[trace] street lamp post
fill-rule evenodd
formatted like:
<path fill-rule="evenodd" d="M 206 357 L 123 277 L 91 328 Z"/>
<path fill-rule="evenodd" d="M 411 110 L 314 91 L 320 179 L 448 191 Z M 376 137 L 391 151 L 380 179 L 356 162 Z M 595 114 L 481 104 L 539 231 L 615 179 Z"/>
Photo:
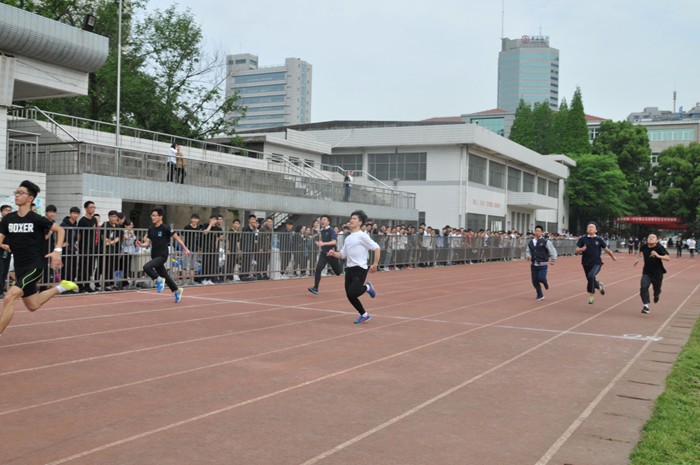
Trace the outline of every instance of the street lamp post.
<path fill-rule="evenodd" d="M 116 155 L 115 160 L 116 164 L 115 169 L 116 174 L 118 175 L 120 171 L 120 160 L 121 156 L 120 141 L 120 121 L 121 79 L 121 66 L 122 44 L 122 0 L 118 0 L 118 36 L 117 59 L 117 79 L 116 102 L 116 122 L 115 135 Z"/>

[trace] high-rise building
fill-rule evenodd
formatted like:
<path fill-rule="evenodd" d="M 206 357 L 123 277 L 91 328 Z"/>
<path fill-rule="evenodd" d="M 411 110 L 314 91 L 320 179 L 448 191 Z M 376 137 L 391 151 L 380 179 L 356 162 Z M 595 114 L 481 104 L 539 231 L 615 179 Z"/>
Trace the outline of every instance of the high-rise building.
<path fill-rule="evenodd" d="M 513 113 L 517 108 L 521 99 L 530 105 L 547 101 L 553 110 L 558 110 L 559 51 L 549 46 L 549 37 L 543 36 L 524 36 L 519 39 L 502 38 L 502 49 L 499 54 L 498 67 L 498 109 Z"/>
<path fill-rule="evenodd" d="M 244 130 L 273 127 L 307 123 L 311 122 L 312 66 L 299 58 L 287 58 L 284 65 L 259 68 L 258 57 L 251 54 L 236 54 L 228 56 L 226 92 L 227 96 L 238 93 L 240 97 L 237 103 L 247 108 L 246 116 L 237 125 L 238 130 Z"/>

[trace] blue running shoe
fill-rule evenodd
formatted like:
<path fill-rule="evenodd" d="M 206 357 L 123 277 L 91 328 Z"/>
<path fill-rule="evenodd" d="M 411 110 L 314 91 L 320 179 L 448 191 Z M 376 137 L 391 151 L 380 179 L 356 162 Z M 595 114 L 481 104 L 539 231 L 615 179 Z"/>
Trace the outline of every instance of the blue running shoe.
<path fill-rule="evenodd" d="M 354 324 L 360 324 L 365 322 L 371 320 L 371 316 L 368 312 L 366 315 L 367 316 L 361 316 L 354 321 Z"/>
<path fill-rule="evenodd" d="M 368 288 L 367 292 L 370 296 L 371 298 L 375 298 L 376 294 L 376 292 L 370 280 L 367 283 Z"/>
<path fill-rule="evenodd" d="M 308 291 L 315 295 L 318 295 L 319 291 L 315 288 L 314 287 L 310 287 L 309 289 L 308 287 Z"/>
<path fill-rule="evenodd" d="M 156 279 L 156 289 L 158 293 L 162 292 L 165 286 L 165 282 L 164 278 L 160 277 Z"/>
<path fill-rule="evenodd" d="M 175 303 L 179 303 L 181 299 L 183 293 L 183 289 L 182 288 L 178 288 L 174 293 L 174 299 Z"/>

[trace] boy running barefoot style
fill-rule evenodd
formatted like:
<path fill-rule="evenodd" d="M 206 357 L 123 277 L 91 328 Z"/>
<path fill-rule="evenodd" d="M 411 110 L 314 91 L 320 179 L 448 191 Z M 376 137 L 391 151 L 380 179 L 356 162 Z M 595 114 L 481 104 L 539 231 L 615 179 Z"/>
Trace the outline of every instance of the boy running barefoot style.
<path fill-rule="evenodd" d="M 136 245 L 139 247 L 151 246 L 151 261 L 147 262 L 143 267 L 144 272 L 150 277 L 156 281 L 156 289 L 160 294 L 166 284 L 174 295 L 175 303 L 179 303 L 183 293 L 183 289 L 178 287 L 169 275 L 164 265 L 167 261 L 169 253 L 168 249 L 171 237 L 180 245 L 187 256 L 190 256 L 190 251 L 178 235 L 171 229 L 169 225 L 163 223 L 164 211 L 160 208 L 156 208 L 152 210 L 151 216 L 152 224 L 148 229 L 147 233 L 143 241 L 136 241 Z"/>
<path fill-rule="evenodd" d="M 370 281 L 365 282 L 368 271 L 372 273 L 376 272 L 380 258 L 381 251 L 379 245 L 371 239 L 369 235 L 361 231 L 361 226 L 367 222 L 367 214 L 361 210 L 353 211 L 348 224 L 349 224 L 351 234 L 345 238 L 341 251 L 330 250 L 326 255 L 340 259 L 346 259 L 345 280 L 345 289 L 347 298 L 360 315 L 353 323 L 358 324 L 364 323 L 370 320 L 371 316 L 364 308 L 359 299 L 366 291 L 372 299 L 376 296 L 376 292 Z M 374 251 L 373 264 L 367 269 L 368 254 L 370 250 Z"/>
<path fill-rule="evenodd" d="M 35 311 L 57 294 L 78 289 L 77 285 L 70 281 L 63 280 L 56 286 L 38 293 L 36 284 L 41 281 L 46 265 L 46 258 L 50 259 L 52 269 L 62 268 L 61 247 L 57 247 L 51 252 L 46 254 L 44 239 L 47 232 L 56 233 L 56 244 L 64 244 L 65 230 L 56 223 L 32 211 L 31 206 L 41 189 L 37 185 L 25 179 L 14 193 L 15 203 L 18 207 L 17 211 L 7 214 L 0 223 L 0 247 L 14 256 L 16 280 L 5 295 L 4 305 L 0 319 L 0 334 L 2 334 L 12 319 L 17 300 L 22 299 L 26 307 L 31 311 Z"/>

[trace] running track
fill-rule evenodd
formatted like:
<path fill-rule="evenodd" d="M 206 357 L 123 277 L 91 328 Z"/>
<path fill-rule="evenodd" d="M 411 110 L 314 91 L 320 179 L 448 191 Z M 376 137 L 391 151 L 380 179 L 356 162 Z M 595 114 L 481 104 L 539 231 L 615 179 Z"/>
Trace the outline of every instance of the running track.
<path fill-rule="evenodd" d="M 187 288 L 181 303 L 175 305 L 169 292 L 144 291 L 58 297 L 32 315 L 20 305 L 12 323 L 0 340 L 0 464 L 143 465 L 241 465 L 464 464 L 489 465 L 621 465 L 626 461 L 674 363 L 700 312 L 697 262 L 686 257 L 668 262 L 662 297 L 650 315 L 642 315 L 638 291 L 640 269 L 627 254 L 618 254 L 618 262 L 607 261 L 600 276 L 608 292 L 591 306 L 586 303 L 585 284 L 578 257 L 562 257 L 550 271 L 550 287 L 543 302 L 535 302 L 527 264 L 521 261 L 387 272 L 371 276 L 378 293 L 377 299 L 361 298 L 374 317 L 364 325 L 353 325 L 356 314 L 344 297 L 341 278 L 323 277 L 318 297 L 306 292 L 310 279 Z"/>

